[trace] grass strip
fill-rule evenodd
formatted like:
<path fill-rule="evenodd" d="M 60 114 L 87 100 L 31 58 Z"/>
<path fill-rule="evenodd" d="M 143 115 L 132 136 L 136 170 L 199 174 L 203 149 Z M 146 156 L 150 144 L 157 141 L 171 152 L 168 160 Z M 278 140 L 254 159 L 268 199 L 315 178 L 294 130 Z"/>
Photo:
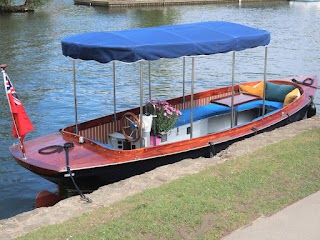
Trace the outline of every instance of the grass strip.
<path fill-rule="evenodd" d="M 60 224 L 45 227 L 24 236 L 18 239 L 153 239 L 219 239 L 234 230 L 253 221 L 261 216 L 268 216 L 301 199 L 319 190 L 320 186 L 320 150 L 319 146 L 320 136 L 320 128 L 302 133 L 297 136 L 278 143 L 267 146 L 257 151 L 213 167 L 194 175 L 182 178 L 157 188 L 148 190 L 108 207 L 101 208 L 93 212 Z"/>

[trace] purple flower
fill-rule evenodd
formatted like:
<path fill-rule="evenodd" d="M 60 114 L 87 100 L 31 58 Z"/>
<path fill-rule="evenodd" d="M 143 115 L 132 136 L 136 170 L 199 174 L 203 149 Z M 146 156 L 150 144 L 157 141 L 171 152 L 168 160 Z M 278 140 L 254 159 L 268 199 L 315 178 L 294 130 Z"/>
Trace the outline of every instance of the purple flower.
<path fill-rule="evenodd" d="M 163 132 L 167 132 L 174 127 L 175 124 L 177 120 L 181 114 L 181 111 L 175 108 L 166 101 L 155 100 L 151 100 L 148 102 L 150 102 L 155 106 L 156 110 L 156 114 L 157 116 L 155 120 L 156 122 L 156 132 L 158 133 Z"/>

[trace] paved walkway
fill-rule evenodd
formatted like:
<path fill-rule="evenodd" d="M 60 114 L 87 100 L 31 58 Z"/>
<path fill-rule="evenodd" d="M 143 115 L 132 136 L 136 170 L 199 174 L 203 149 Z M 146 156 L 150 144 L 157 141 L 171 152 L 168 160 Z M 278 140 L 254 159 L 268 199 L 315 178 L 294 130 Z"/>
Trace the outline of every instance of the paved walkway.
<path fill-rule="evenodd" d="M 261 218 L 249 225 L 235 231 L 222 240 L 320 240 L 320 191 L 319 191 L 292 205 L 277 213 L 272 216 L 264 218 Z"/>

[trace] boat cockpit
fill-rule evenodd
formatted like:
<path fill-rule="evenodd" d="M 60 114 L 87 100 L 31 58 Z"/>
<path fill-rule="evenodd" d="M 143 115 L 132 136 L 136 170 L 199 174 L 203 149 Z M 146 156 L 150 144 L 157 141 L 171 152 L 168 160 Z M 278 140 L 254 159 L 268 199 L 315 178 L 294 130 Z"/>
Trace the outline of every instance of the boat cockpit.
<path fill-rule="evenodd" d="M 180 113 L 173 126 L 167 132 L 157 132 L 157 118 L 160 116 L 151 100 L 144 105 L 143 111 L 142 122 L 140 124 L 139 108 L 124 112 L 118 115 L 116 125 L 111 116 L 107 119 L 105 118 L 95 122 L 96 126 L 92 126 L 84 128 L 85 125 L 93 125 L 89 123 L 79 124 L 79 135 L 89 139 L 94 142 L 105 147 L 116 150 L 131 150 L 150 147 L 187 140 L 191 138 L 204 136 L 228 130 L 257 120 L 283 108 L 284 102 L 267 100 L 263 100 L 260 96 L 248 94 L 248 92 L 242 92 L 239 86 L 237 86 L 232 105 L 232 95 L 220 97 L 212 92 L 210 97 L 201 97 L 195 94 L 196 101 L 196 106 L 190 108 L 190 102 L 180 103 L 180 98 L 169 100 L 170 105 L 177 109 Z M 108 119 L 113 121 L 108 123 Z M 301 95 L 299 90 L 299 96 Z"/>

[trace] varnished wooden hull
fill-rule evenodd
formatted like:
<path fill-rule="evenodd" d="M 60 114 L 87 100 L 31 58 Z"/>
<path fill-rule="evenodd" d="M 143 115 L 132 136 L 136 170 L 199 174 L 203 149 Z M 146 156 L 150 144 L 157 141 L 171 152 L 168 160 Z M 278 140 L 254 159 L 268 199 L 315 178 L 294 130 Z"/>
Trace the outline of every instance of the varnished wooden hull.
<path fill-rule="evenodd" d="M 202 137 L 182 141 L 175 143 L 171 143 L 144 149 L 127 150 L 115 150 L 109 149 L 88 140 L 83 144 L 79 144 L 79 136 L 71 131 L 72 127 L 66 128 L 70 131 L 63 131 L 43 137 L 25 142 L 28 159 L 24 160 L 18 145 L 10 147 L 10 151 L 18 163 L 27 169 L 65 188 L 74 189 L 74 186 L 70 178 L 66 176 L 67 173 L 65 161 L 65 152 L 57 153 L 45 156 L 38 153 L 38 149 L 51 145 L 62 145 L 66 142 L 72 142 L 76 145 L 70 151 L 70 166 L 76 182 L 79 187 L 83 190 L 93 190 L 103 185 L 118 181 L 139 174 L 149 171 L 163 165 L 170 164 L 188 158 L 207 157 L 224 149 L 233 143 L 261 132 L 269 131 L 304 118 L 312 101 L 311 97 L 315 94 L 317 84 L 316 80 L 313 87 L 299 86 L 303 92 L 302 96 L 292 104 L 265 117 L 241 126 L 217 133 L 210 134 Z M 87 122 L 82 128 L 97 124 L 98 120 Z M 230 90 L 230 88 L 223 88 L 217 92 Z M 109 117 L 104 117 L 104 121 Z M 208 92 L 202 95 L 208 95 Z M 121 118 L 121 112 L 118 117 Z M 199 98 L 203 96 L 199 94 Z M 130 110 L 134 112 L 137 110 Z"/>
<path fill-rule="evenodd" d="M 164 157 L 156 157 L 151 159 L 135 161 L 115 165 L 100 167 L 102 168 L 91 168 L 73 171 L 76 177 L 76 181 L 82 190 L 95 190 L 101 186 L 115 182 L 137 175 L 147 172 L 164 165 L 170 164 L 189 158 L 210 157 L 210 153 L 215 154 L 225 149 L 233 143 L 244 139 L 245 138 L 250 137 L 256 134 L 272 130 L 279 127 L 284 126 L 292 122 L 298 121 L 303 119 L 306 113 L 308 108 L 306 107 L 299 111 L 299 112 L 292 116 L 290 120 L 286 119 L 283 120 L 262 130 L 257 131 L 241 137 L 216 144 L 213 148 L 208 145 L 202 148 L 181 153 L 169 155 Z M 70 178 L 63 177 L 66 172 L 60 174 L 59 177 L 48 178 L 47 176 L 41 176 L 52 182 L 70 189 L 74 189 L 74 186 Z"/>

